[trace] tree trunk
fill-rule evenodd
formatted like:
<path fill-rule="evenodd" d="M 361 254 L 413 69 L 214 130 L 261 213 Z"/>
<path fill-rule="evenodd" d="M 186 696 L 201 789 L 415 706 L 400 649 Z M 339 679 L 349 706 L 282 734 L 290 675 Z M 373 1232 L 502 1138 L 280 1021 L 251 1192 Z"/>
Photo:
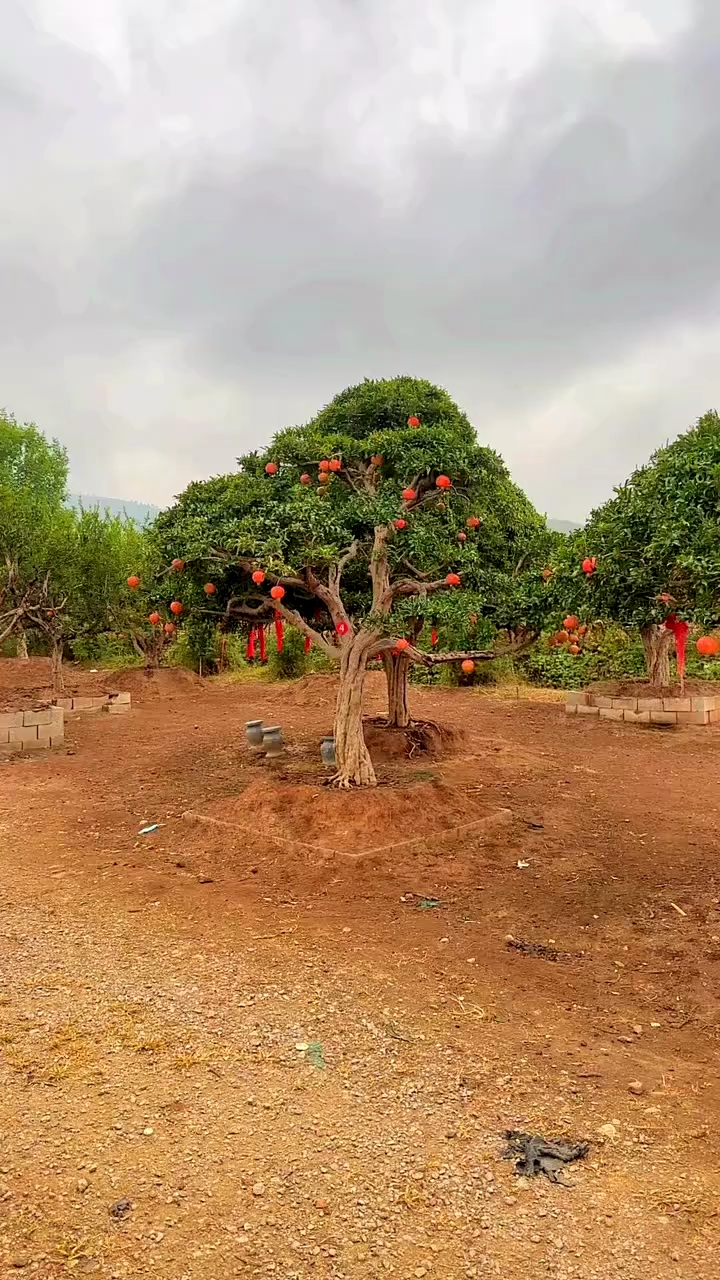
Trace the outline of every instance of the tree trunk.
<path fill-rule="evenodd" d="M 16 650 L 16 657 L 20 660 L 25 661 L 29 661 L 28 647 L 27 642 L 27 635 L 24 629 L 21 629 L 18 636 Z"/>
<path fill-rule="evenodd" d="M 61 695 L 64 691 L 64 682 L 62 666 L 63 648 L 63 643 L 61 639 L 52 638 L 51 663 L 51 669 L 52 691 L 55 696 Z"/>
<path fill-rule="evenodd" d="M 363 736 L 362 715 L 363 690 L 368 656 L 372 644 L 377 638 L 358 635 L 343 650 L 340 666 L 340 683 L 337 697 L 334 730 L 337 771 L 333 779 L 333 784 L 343 789 L 376 785 L 376 774 Z"/>
<path fill-rule="evenodd" d="M 650 683 L 654 686 L 663 687 L 669 687 L 671 683 L 670 662 L 670 655 L 674 639 L 672 632 L 657 624 L 651 624 L 641 629 L 641 635 L 647 668 L 647 672 Z"/>
<path fill-rule="evenodd" d="M 383 655 L 383 662 L 387 684 L 388 709 L 387 718 L 389 727 L 405 728 L 409 725 L 410 719 L 407 696 L 410 661 L 404 654 L 395 654 L 386 651 Z"/>

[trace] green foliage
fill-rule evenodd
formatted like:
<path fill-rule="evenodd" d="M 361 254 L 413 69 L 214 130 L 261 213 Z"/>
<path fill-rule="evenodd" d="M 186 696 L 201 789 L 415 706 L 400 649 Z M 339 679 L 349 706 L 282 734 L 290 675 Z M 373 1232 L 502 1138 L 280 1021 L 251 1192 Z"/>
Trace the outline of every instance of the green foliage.
<path fill-rule="evenodd" d="M 229 622 L 242 620 L 243 610 L 268 607 L 268 584 L 256 588 L 249 578 L 252 568 L 299 582 L 288 586 L 284 603 L 312 622 L 318 602 L 300 583 L 308 569 L 322 579 L 344 551 L 357 541 L 361 552 L 345 566 L 342 598 L 356 625 L 368 618 L 371 599 L 369 561 L 374 529 L 403 517 L 406 528 L 392 531 L 388 542 L 391 580 L 417 576 L 418 580 L 443 579 L 450 569 L 462 575 L 463 590 L 400 599 L 386 625 L 388 634 L 400 633 L 418 617 L 457 630 L 472 612 L 487 620 L 490 633 L 506 625 L 537 625 L 546 601 L 539 572 L 555 539 L 523 493 L 515 486 L 498 454 L 478 444 L 467 418 L 443 391 L 424 381 L 405 377 L 379 382 L 366 381 L 341 393 L 308 424 L 280 431 L 266 452 L 239 459 L 239 473 L 191 484 L 171 509 L 158 517 L 154 532 L 166 561 L 178 556 L 187 561 L 181 589 L 185 607 L 219 622 L 232 600 Z M 344 470 L 320 486 L 317 465 L 324 459 L 341 459 Z M 423 500 L 406 506 L 400 494 L 406 486 L 417 490 Z M 434 484 L 439 473 L 452 477 L 452 489 L 441 494 Z M 209 601 L 202 593 L 208 578 L 219 588 Z M 407 420 L 413 413 L 422 420 L 419 428 L 408 427 Z M 478 529 L 467 528 L 469 515 L 481 519 Z M 277 474 L 265 474 L 268 461 L 278 465 Z M 383 460 L 368 472 L 372 456 Z M 304 473 L 312 483 L 300 483 Z"/>
<path fill-rule="evenodd" d="M 518 669 L 530 683 L 553 688 L 577 689 L 600 680 L 640 678 L 645 674 L 645 661 L 641 643 L 637 635 L 629 634 L 616 626 L 597 630 L 587 637 L 580 654 L 570 654 L 566 646 L 551 647 L 549 636 L 545 636 L 531 651 L 516 660 Z"/>
<path fill-rule="evenodd" d="M 624 626 L 640 628 L 663 621 L 670 611 L 707 629 L 720 623 L 720 416 L 710 411 L 690 430 L 653 455 L 649 463 L 635 472 L 607 503 L 592 513 L 584 529 L 563 542 L 557 560 L 558 570 L 546 593 L 559 619 L 570 608 L 588 622 L 600 618 L 613 619 Z M 584 556 L 597 557 L 597 571 L 588 577 L 581 568 Z"/>
<path fill-rule="evenodd" d="M 84 666 L 96 668 L 100 670 L 132 668 L 141 665 L 142 660 L 133 648 L 129 639 L 116 633 L 86 635 L 74 638 L 71 642 L 72 657 Z"/>
<path fill-rule="evenodd" d="M 270 673 L 273 679 L 285 680 L 298 678 L 307 674 L 308 668 L 307 657 L 304 652 L 304 640 L 302 635 L 293 629 L 287 629 L 285 633 L 282 651 L 278 652 L 276 644 L 272 643 L 268 654 Z"/>

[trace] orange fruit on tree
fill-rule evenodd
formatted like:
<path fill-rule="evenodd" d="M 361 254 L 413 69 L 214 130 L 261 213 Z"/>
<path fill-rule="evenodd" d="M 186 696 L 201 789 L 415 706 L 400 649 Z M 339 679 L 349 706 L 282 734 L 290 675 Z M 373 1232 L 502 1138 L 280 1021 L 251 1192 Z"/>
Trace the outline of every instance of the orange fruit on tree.
<path fill-rule="evenodd" d="M 475 662 L 469 659 L 467 659 L 462 662 L 461 667 L 462 671 L 466 674 L 472 674 L 475 670 Z"/>
<path fill-rule="evenodd" d="M 183 559 L 179 558 L 174 558 L 171 563 L 171 567 L 174 571 L 179 572 L 183 571 L 185 567 L 185 563 Z"/>
<path fill-rule="evenodd" d="M 579 622 L 578 618 L 574 615 L 569 615 L 564 619 L 563 624 L 564 629 L 569 632 L 576 630 L 578 628 Z"/>
<path fill-rule="evenodd" d="M 274 462 L 268 462 L 265 467 L 265 472 L 269 475 L 273 475 L 277 473 L 278 469 L 278 464 Z"/>
<path fill-rule="evenodd" d="M 132 575 L 127 578 L 127 584 L 130 589 L 137 589 L 140 584 L 140 579 L 136 575 Z"/>
<path fill-rule="evenodd" d="M 699 638 L 696 643 L 697 652 L 704 657 L 710 657 L 716 655 L 720 649 L 720 641 L 716 636 L 708 635 Z"/>

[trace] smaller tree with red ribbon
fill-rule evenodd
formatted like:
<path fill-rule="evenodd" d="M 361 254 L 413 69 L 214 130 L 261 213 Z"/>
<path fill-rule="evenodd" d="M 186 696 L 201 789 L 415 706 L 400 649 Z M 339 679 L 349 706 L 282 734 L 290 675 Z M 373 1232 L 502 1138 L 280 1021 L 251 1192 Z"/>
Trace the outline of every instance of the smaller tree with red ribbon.
<path fill-rule="evenodd" d="M 588 622 L 606 619 L 639 631 L 644 647 L 648 679 L 653 686 L 668 687 L 671 682 L 670 656 L 675 649 L 679 679 L 684 675 L 686 642 L 690 631 L 703 632 L 696 641 L 700 655 L 715 653 L 717 641 L 711 631 L 720 625 L 720 418 L 715 411 L 706 413 L 695 426 L 658 451 L 617 490 L 613 498 L 593 512 L 584 528 L 564 542 L 556 567 L 548 583 L 548 594 L 553 597 L 558 616 L 571 610 Z"/>

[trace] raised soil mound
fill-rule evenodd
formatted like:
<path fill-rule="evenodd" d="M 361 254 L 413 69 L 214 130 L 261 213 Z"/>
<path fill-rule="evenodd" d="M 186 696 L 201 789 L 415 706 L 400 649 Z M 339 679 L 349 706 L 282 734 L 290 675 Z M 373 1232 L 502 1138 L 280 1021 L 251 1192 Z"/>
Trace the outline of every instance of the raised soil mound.
<path fill-rule="evenodd" d="M 245 840 L 255 832 L 260 844 L 269 837 L 317 851 L 352 858 L 418 841 L 438 842 L 465 828 L 501 825 L 511 819 L 507 810 L 492 809 L 468 796 L 465 790 L 439 782 L 419 782 L 400 787 L 339 792 L 326 787 L 263 780 L 254 780 L 239 797 L 222 801 L 210 812 L 187 815 L 235 832 Z"/>
<path fill-rule="evenodd" d="M 134 703 L 153 698 L 180 696 L 197 691 L 202 683 L 196 673 L 180 668 L 163 668 L 150 680 L 142 669 L 134 668 L 93 672 L 66 663 L 63 668 L 64 686 L 63 697 L 97 696 L 118 691 L 131 692 Z M 38 657 L 26 661 L 9 658 L 0 660 L 0 710 L 22 710 L 49 705 L 53 698 L 50 659 Z"/>
<path fill-rule="evenodd" d="M 644 680 L 629 680 L 600 681 L 588 687 L 587 692 L 608 697 L 647 698 L 716 697 L 720 696 L 720 681 L 686 680 L 682 690 L 678 682 L 670 686 L 655 686 Z"/>

